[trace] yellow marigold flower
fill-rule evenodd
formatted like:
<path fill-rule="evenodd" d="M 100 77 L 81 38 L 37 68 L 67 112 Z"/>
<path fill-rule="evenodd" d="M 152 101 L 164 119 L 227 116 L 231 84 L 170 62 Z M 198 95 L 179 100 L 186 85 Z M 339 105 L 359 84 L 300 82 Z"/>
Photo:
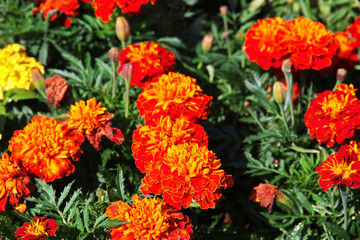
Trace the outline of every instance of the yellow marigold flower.
<path fill-rule="evenodd" d="M 11 89 L 13 88 L 34 89 L 31 76 L 32 68 L 38 68 L 44 74 L 44 66 L 39 62 L 37 62 L 35 58 L 27 56 L 25 47 L 21 45 L 15 43 L 6 45 L 3 49 L 0 49 L 0 87 L 5 90 Z"/>
<path fill-rule="evenodd" d="M 132 197 L 133 204 L 128 204 L 121 201 L 116 202 L 108 207 L 105 214 L 111 219 L 115 219 L 129 222 L 127 224 L 123 224 L 116 227 L 110 228 L 111 235 L 113 240 L 128 240 L 132 239 L 137 240 L 149 239 L 156 240 L 177 239 L 178 240 L 190 240 L 193 236 L 193 227 L 189 220 L 189 218 L 171 207 L 164 202 L 157 198 L 147 198 L 141 199 L 137 194 Z"/>
<path fill-rule="evenodd" d="M 10 204 L 14 206 L 15 211 L 22 213 L 26 210 L 26 205 L 24 204 L 25 198 L 30 197 L 30 193 L 34 186 L 32 179 L 28 175 L 25 170 L 22 168 L 11 159 L 7 153 L 2 153 L 2 159 L 0 159 L 0 211 L 3 212 L 5 211 L 5 206 L 9 197 L 10 199 Z"/>
<path fill-rule="evenodd" d="M 85 101 L 76 102 L 75 105 L 71 105 L 70 113 L 67 122 L 69 128 L 77 131 L 85 135 L 91 144 L 98 150 L 100 149 L 99 143 L 105 135 L 109 140 L 114 142 L 119 145 L 124 141 L 124 137 L 120 130 L 116 128 L 111 128 L 112 120 L 114 116 L 113 114 L 109 113 L 105 107 L 100 107 L 102 106 L 102 102 L 97 103 L 95 98 L 91 98 L 85 102 Z"/>
<path fill-rule="evenodd" d="M 65 123 L 40 115 L 33 118 L 31 123 L 28 123 L 23 130 L 19 130 L 15 131 L 9 143 L 9 149 L 12 153 L 12 158 L 26 169 L 30 173 L 35 175 L 48 182 L 54 181 L 57 178 L 61 178 L 68 175 L 74 171 L 74 167 L 70 161 L 70 157 L 76 162 L 82 152 L 80 148 L 81 142 L 85 139 L 82 135 L 72 131 L 66 127 Z"/>

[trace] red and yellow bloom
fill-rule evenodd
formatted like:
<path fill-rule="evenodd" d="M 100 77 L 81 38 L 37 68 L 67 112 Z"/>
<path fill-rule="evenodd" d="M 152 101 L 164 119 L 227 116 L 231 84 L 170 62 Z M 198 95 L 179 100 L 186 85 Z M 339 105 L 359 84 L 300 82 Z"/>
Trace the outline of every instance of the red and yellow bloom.
<path fill-rule="evenodd" d="M 46 217 L 34 217 L 32 222 L 28 223 L 24 223 L 22 227 L 20 227 L 16 230 L 15 235 L 20 240 L 47 240 L 49 236 L 54 236 L 58 226 L 57 225 L 54 219 L 46 219 Z"/>
<path fill-rule="evenodd" d="M 189 218 L 171 207 L 164 202 L 157 198 L 146 198 L 142 199 L 137 195 L 132 196 L 133 204 L 128 204 L 121 201 L 116 202 L 108 207 L 105 214 L 112 220 L 114 219 L 128 222 L 127 224 L 123 224 L 116 227 L 110 228 L 111 235 L 111 239 L 116 240 L 139 240 L 146 239 L 163 240 L 167 239 L 188 240 L 193 238 L 193 228 L 189 220 Z"/>
<path fill-rule="evenodd" d="M 360 17 L 358 17 L 354 19 L 354 23 L 353 23 L 350 25 L 348 27 L 346 31 L 351 34 L 352 38 L 354 38 L 356 42 L 356 47 L 360 47 Z"/>
<path fill-rule="evenodd" d="M 151 41 L 146 43 L 142 42 L 138 45 L 134 44 L 128 46 L 120 52 L 119 61 L 120 66 L 118 70 L 120 74 L 122 70 L 125 63 L 130 63 L 133 65 L 134 69 L 133 75 L 130 82 L 130 86 L 134 85 L 140 88 L 142 88 L 146 82 L 151 82 L 153 78 L 157 76 L 174 70 L 175 60 L 174 54 L 165 48 L 154 42 Z"/>
<path fill-rule="evenodd" d="M 120 130 L 116 128 L 112 128 L 111 126 L 114 115 L 108 112 L 106 108 L 102 106 L 102 102 L 97 103 L 95 98 L 91 98 L 85 102 L 85 101 L 76 102 L 75 105 L 71 105 L 70 113 L 66 122 L 68 124 L 68 128 L 76 131 L 86 136 L 90 143 L 94 146 L 96 150 L 100 150 L 100 141 L 105 137 L 119 145 L 124 142 L 124 137 Z"/>
<path fill-rule="evenodd" d="M 328 91 L 328 90 L 318 94 L 311 102 L 308 110 L 305 116 L 305 124 L 308 128 L 312 139 L 317 138 L 318 143 L 325 143 L 329 146 L 333 146 L 335 142 L 341 144 L 344 140 L 353 136 L 355 129 L 360 129 L 360 100 L 357 99 L 355 95 L 355 90 L 352 85 L 348 86 L 345 84 L 339 84 L 336 91 Z"/>
<path fill-rule="evenodd" d="M 12 159 L 17 163 L 25 168 L 28 172 L 48 182 L 54 181 L 57 178 L 61 178 L 68 175 L 74 171 L 74 166 L 71 164 L 70 159 L 77 161 L 82 153 L 80 146 L 84 138 L 81 134 L 76 133 L 67 128 L 66 124 L 56 120 L 40 115 L 34 117 L 31 122 L 26 125 L 23 130 L 19 130 L 15 131 L 9 143 L 9 149 L 12 153 Z"/>

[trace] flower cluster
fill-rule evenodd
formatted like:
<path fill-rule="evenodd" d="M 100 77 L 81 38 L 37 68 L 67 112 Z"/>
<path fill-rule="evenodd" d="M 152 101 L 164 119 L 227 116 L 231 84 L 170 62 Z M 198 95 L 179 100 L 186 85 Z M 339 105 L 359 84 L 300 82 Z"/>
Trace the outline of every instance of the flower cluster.
<path fill-rule="evenodd" d="M 108 207 L 105 214 L 112 220 L 114 219 L 129 222 L 125 224 L 110 228 L 111 235 L 111 239 L 116 240 L 120 240 L 131 239 L 135 240 L 148 239 L 152 239 L 156 240 L 167 239 L 188 240 L 193 237 L 193 227 L 189 220 L 189 218 L 171 207 L 164 202 L 157 198 L 147 198 L 141 199 L 138 195 L 132 196 L 133 204 L 128 204 L 121 201 L 116 202 Z"/>
<path fill-rule="evenodd" d="M 92 5 L 93 8 L 95 8 L 95 15 L 99 18 L 104 22 L 108 22 L 110 19 L 110 17 L 114 11 L 117 5 L 122 11 L 122 13 L 131 15 L 135 15 L 141 13 L 143 10 L 143 5 L 148 4 L 149 2 L 153 5 L 155 4 L 156 0 L 93 0 Z"/>
<path fill-rule="evenodd" d="M 0 49 L 0 86 L 2 90 L 6 90 L 14 88 L 21 88 L 29 90 L 34 88 L 32 81 L 31 73 L 33 68 L 38 68 L 44 74 L 44 69 L 43 65 L 39 62 L 37 62 L 35 58 L 27 56 L 25 47 L 15 43 L 6 45 L 3 49 Z"/>
<path fill-rule="evenodd" d="M 146 43 L 142 42 L 138 45 L 134 44 L 128 46 L 120 52 L 119 61 L 120 65 L 118 71 L 120 74 L 123 69 L 123 67 L 126 63 L 130 63 L 133 65 L 134 69 L 133 75 L 130 82 L 130 86 L 136 86 L 140 88 L 144 87 L 145 83 L 152 81 L 153 78 L 160 75 L 174 70 L 175 60 L 174 54 L 165 48 L 154 42 L 151 41 Z"/>
<path fill-rule="evenodd" d="M 32 221 L 29 223 L 24 223 L 22 227 L 20 227 L 16 230 L 15 235 L 20 240 L 32 240 L 30 239 L 44 240 L 48 239 L 49 236 L 55 236 L 55 233 L 58 227 L 54 219 L 48 219 L 45 217 L 34 217 Z"/>
<path fill-rule="evenodd" d="M 349 86 L 345 84 L 339 84 L 336 91 L 331 91 L 327 90 L 322 93 L 319 93 L 311 102 L 307 112 L 305 115 L 305 124 L 309 130 L 312 139 L 317 138 L 318 143 L 325 143 L 329 146 L 334 146 L 334 142 L 341 144 L 344 140 L 353 136 L 355 129 L 360 129 L 360 100 L 356 98 L 355 93 L 356 89 L 353 88 L 352 84 Z"/>
<path fill-rule="evenodd" d="M 43 18 L 48 18 L 48 14 L 53 11 L 55 11 L 55 13 L 51 16 L 50 21 L 54 21 L 60 14 L 60 20 L 64 26 L 70 26 L 72 21 L 69 17 L 74 17 L 78 15 L 78 8 L 80 7 L 80 3 L 90 3 L 91 0 L 65 0 L 67 1 L 61 0 L 37 0 L 37 8 L 32 11 L 34 15 L 39 13 L 43 14 Z"/>
<path fill-rule="evenodd" d="M 303 17 L 297 18 L 287 22 L 277 16 L 276 18 L 261 19 L 249 29 L 245 37 L 244 49 L 248 56 L 250 61 L 254 61 L 262 68 L 267 70 L 271 67 L 275 68 L 279 68 L 284 60 L 289 58 L 292 64 L 295 68 L 300 70 L 309 69 L 319 70 L 330 66 L 332 62 L 332 58 L 337 52 L 338 44 L 333 33 L 327 30 L 323 24 L 311 20 Z"/>

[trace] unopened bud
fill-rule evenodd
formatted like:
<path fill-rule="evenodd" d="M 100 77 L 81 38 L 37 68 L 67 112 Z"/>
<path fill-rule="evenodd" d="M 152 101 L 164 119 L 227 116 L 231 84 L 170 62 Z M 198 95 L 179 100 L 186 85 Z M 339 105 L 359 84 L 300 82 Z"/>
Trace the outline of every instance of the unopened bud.
<path fill-rule="evenodd" d="M 44 76 L 41 72 L 37 67 L 35 67 L 31 69 L 31 75 L 34 87 L 38 89 L 40 89 L 44 86 L 45 82 Z"/>
<path fill-rule="evenodd" d="M 283 103 L 285 100 L 286 96 L 286 92 L 284 84 L 279 81 L 278 81 L 274 83 L 273 88 L 273 94 L 274 98 L 277 103 Z"/>
<path fill-rule="evenodd" d="M 224 5 L 220 7 L 220 12 L 222 15 L 226 15 L 228 12 L 228 7 Z"/>
<path fill-rule="evenodd" d="M 250 107 L 250 102 L 249 101 L 245 101 L 243 105 L 245 109 L 249 109 Z"/>
<path fill-rule="evenodd" d="M 224 31 L 222 34 L 223 38 L 227 38 L 229 36 L 229 32 L 228 31 Z"/>
<path fill-rule="evenodd" d="M 103 195 L 104 193 L 104 191 L 100 189 L 99 188 L 96 192 L 96 194 L 98 197 Z"/>
<path fill-rule="evenodd" d="M 209 51 L 211 48 L 214 40 L 214 36 L 210 35 L 211 34 L 207 34 L 205 35 L 204 36 L 202 42 L 202 49 L 205 51 Z"/>
<path fill-rule="evenodd" d="M 111 61 L 117 63 L 119 60 L 119 56 L 120 52 L 119 48 L 115 47 L 112 47 L 109 51 L 109 57 Z"/>
<path fill-rule="evenodd" d="M 282 67 L 281 68 L 284 74 L 288 74 L 291 73 L 291 69 L 292 65 L 290 59 L 286 59 L 282 64 Z"/>
<path fill-rule="evenodd" d="M 123 17 L 118 17 L 116 21 L 115 30 L 116 30 L 116 34 L 119 40 L 123 41 L 127 41 L 130 35 L 130 27 L 128 21 Z"/>
<path fill-rule="evenodd" d="M 337 70 L 337 74 L 336 77 L 337 81 L 341 82 L 341 84 L 344 80 L 347 73 L 347 71 L 345 69 L 341 68 Z"/>
<path fill-rule="evenodd" d="M 122 75 L 124 79 L 132 80 L 131 79 L 133 75 L 134 69 L 134 68 L 132 64 L 130 63 L 125 63 L 123 66 L 122 71 Z"/>

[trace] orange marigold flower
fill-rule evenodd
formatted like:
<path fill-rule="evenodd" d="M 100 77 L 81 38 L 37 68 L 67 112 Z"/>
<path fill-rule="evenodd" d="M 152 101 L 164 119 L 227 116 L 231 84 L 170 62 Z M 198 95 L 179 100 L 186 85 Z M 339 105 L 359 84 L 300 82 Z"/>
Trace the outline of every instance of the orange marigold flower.
<path fill-rule="evenodd" d="M 193 200 L 199 203 L 200 207 L 204 209 L 212 208 L 219 203 L 222 197 L 221 188 L 227 188 L 233 186 L 233 181 L 231 175 L 226 175 L 224 170 L 219 170 L 221 164 L 213 152 L 208 149 L 207 146 L 200 146 L 196 143 L 184 143 L 169 147 L 167 152 L 164 156 L 161 167 L 158 171 L 158 166 L 154 166 L 153 171 L 148 171 L 146 176 L 143 180 L 143 186 L 141 190 L 145 195 L 152 192 L 158 194 L 162 192 L 164 200 L 170 205 L 180 210 L 181 205 L 185 208 L 189 207 Z"/>
<path fill-rule="evenodd" d="M 70 161 L 70 157 L 75 161 L 77 161 L 82 153 L 80 146 L 84 138 L 81 134 L 76 133 L 67 128 L 66 124 L 56 120 L 40 115 L 33 118 L 31 123 L 28 123 L 23 130 L 19 130 L 15 131 L 9 143 L 9 149 L 12 153 L 12 159 L 27 170 L 30 174 L 34 174 L 47 182 L 53 181 L 57 178 L 61 178 L 68 175 L 74 171 L 74 167 Z"/>
<path fill-rule="evenodd" d="M 201 125 L 195 122 L 195 118 L 191 120 L 185 117 L 180 117 L 173 120 L 168 116 L 162 116 L 158 123 L 149 124 L 139 127 L 133 134 L 133 142 L 132 149 L 136 165 L 141 172 L 144 172 L 153 168 L 154 165 L 159 165 L 162 158 L 170 146 L 187 142 L 195 142 L 202 146 L 208 146 L 208 138 L 207 134 Z"/>
<path fill-rule="evenodd" d="M 54 219 L 48 219 L 45 217 L 34 217 L 31 223 L 24 223 L 23 226 L 18 228 L 15 233 L 15 236 L 22 240 L 44 240 L 48 239 L 49 236 L 54 236 L 58 226 L 57 225 Z"/>
<path fill-rule="evenodd" d="M 67 83 L 65 79 L 58 75 L 55 75 L 45 80 L 45 85 L 42 89 L 46 89 L 46 101 L 53 104 L 54 108 L 56 109 L 59 105 L 63 104 L 68 100 L 72 98 L 72 94 L 71 90 L 72 86 L 68 84 Z"/>
<path fill-rule="evenodd" d="M 357 48 L 360 47 L 360 17 L 358 17 L 354 19 L 354 23 L 348 26 L 347 31 L 347 32 L 351 34 L 352 38 L 354 38 L 356 42 L 356 46 Z"/>
<path fill-rule="evenodd" d="M 141 199 L 137 194 L 132 197 L 133 204 L 128 204 L 121 201 L 116 202 L 108 207 L 105 214 L 112 220 L 114 219 L 129 222 L 118 226 L 110 228 L 111 235 L 113 240 L 140 240 L 144 239 L 163 240 L 167 239 L 174 240 L 188 240 L 193 238 L 193 227 L 188 217 L 183 215 L 183 214 L 172 208 L 164 202 L 157 198 L 147 198 Z"/>
<path fill-rule="evenodd" d="M 280 68 L 283 60 L 287 59 L 288 50 L 285 42 L 284 44 L 285 36 L 290 34 L 286 26 L 286 21 L 279 17 L 274 17 L 276 18 L 259 19 L 257 23 L 251 26 L 250 30 L 246 34 L 245 38 L 244 49 L 249 58 L 250 62 L 255 62 L 263 69 L 267 70 L 271 67 Z"/>
<path fill-rule="evenodd" d="M 112 123 L 111 120 L 113 119 L 114 115 L 108 112 L 106 108 L 102 107 L 102 102 L 97 103 L 95 98 L 92 98 L 86 101 L 82 100 L 79 102 L 75 102 L 75 105 L 71 105 L 70 113 L 66 122 L 69 128 L 77 131 L 85 135 L 89 141 L 95 148 L 97 150 L 101 150 L 99 145 L 101 140 L 106 137 L 111 141 L 118 145 L 122 144 L 124 140 L 124 136 L 119 129 L 110 127 Z"/>
<path fill-rule="evenodd" d="M 249 200 L 260 203 L 260 206 L 268 209 L 268 212 L 271 213 L 273 205 L 275 198 L 284 198 L 283 194 L 281 191 L 277 190 L 275 186 L 270 184 L 264 183 L 260 183 L 258 186 L 254 187 L 250 194 L 249 199 Z"/>
<path fill-rule="evenodd" d="M 137 101 L 136 101 L 139 114 L 144 117 L 146 122 L 151 121 L 157 121 L 160 116 L 168 115 L 173 119 L 177 118 L 181 116 L 186 116 L 190 118 L 206 119 L 209 112 L 209 108 L 212 98 L 212 97 L 205 95 L 199 85 L 196 84 L 196 79 L 184 75 L 184 74 L 171 72 L 167 74 L 164 74 L 157 78 L 157 81 L 147 84 L 139 96 Z"/>
<path fill-rule="evenodd" d="M 339 84 L 334 92 L 328 90 L 318 94 L 311 102 L 308 110 L 305 116 L 305 123 L 313 140 L 316 136 L 319 143 L 325 143 L 329 146 L 334 146 L 335 141 L 340 144 L 346 139 L 352 137 L 355 129 L 360 129 L 360 100 L 355 97 L 355 90 L 351 83 L 349 88 L 346 84 Z"/>
<path fill-rule="evenodd" d="M 114 11 L 116 7 L 116 0 L 93 0 L 92 5 L 93 8 L 95 8 L 95 13 L 96 17 L 100 18 L 103 22 L 108 22 L 110 19 L 110 17 Z"/>
<path fill-rule="evenodd" d="M 28 176 L 27 172 L 12 160 L 7 153 L 2 153 L 2 159 L 0 159 L 0 211 L 5 212 L 5 207 L 8 197 L 10 198 L 9 202 L 14 208 L 16 212 L 23 213 L 26 209 L 26 205 L 24 204 L 25 198 L 30 197 L 30 193 L 33 189 L 35 187 L 32 179 Z"/>
<path fill-rule="evenodd" d="M 175 60 L 174 54 L 165 48 L 154 42 L 151 41 L 146 43 L 142 42 L 138 45 L 134 44 L 133 45 L 129 45 L 124 49 L 120 53 L 119 61 L 120 65 L 118 71 L 120 74 L 125 63 L 131 63 L 134 68 L 134 72 L 130 82 L 130 86 L 136 85 L 137 87 L 142 88 L 146 82 L 151 82 L 153 78 L 164 73 L 174 70 Z"/>
<path fill-rule="evenodd" d="M 340 183 L 348 186 L 352 188 L 356 188 L 360 187 L 360 160 L 359 155 L 358 145 L 355 141 L 351 141 L 349 145 L 342 145 L 337 153 L 331 155 L 320 165 L 316 169 L 320 176 L 319 183 L 320 187 L 325 191 L 332 186 L 336 186 Z"/>
<path fill-rule="evenodd" d="M 321 22 L 315 22 L 308 18 L 300 17 L 288 22 L 287 27 L 291 34 L 288 38 L 287 43 L 288 48 L 291 53 L 290 59 L 295 68 L 300 70 L 309 69 L 319 70 L 330 66 L 332 62 L 331 59 L 336 53 L 338 47 L 338 43 L 335 39 L 334 34 L 326 29 L 326 28 Z"/>

